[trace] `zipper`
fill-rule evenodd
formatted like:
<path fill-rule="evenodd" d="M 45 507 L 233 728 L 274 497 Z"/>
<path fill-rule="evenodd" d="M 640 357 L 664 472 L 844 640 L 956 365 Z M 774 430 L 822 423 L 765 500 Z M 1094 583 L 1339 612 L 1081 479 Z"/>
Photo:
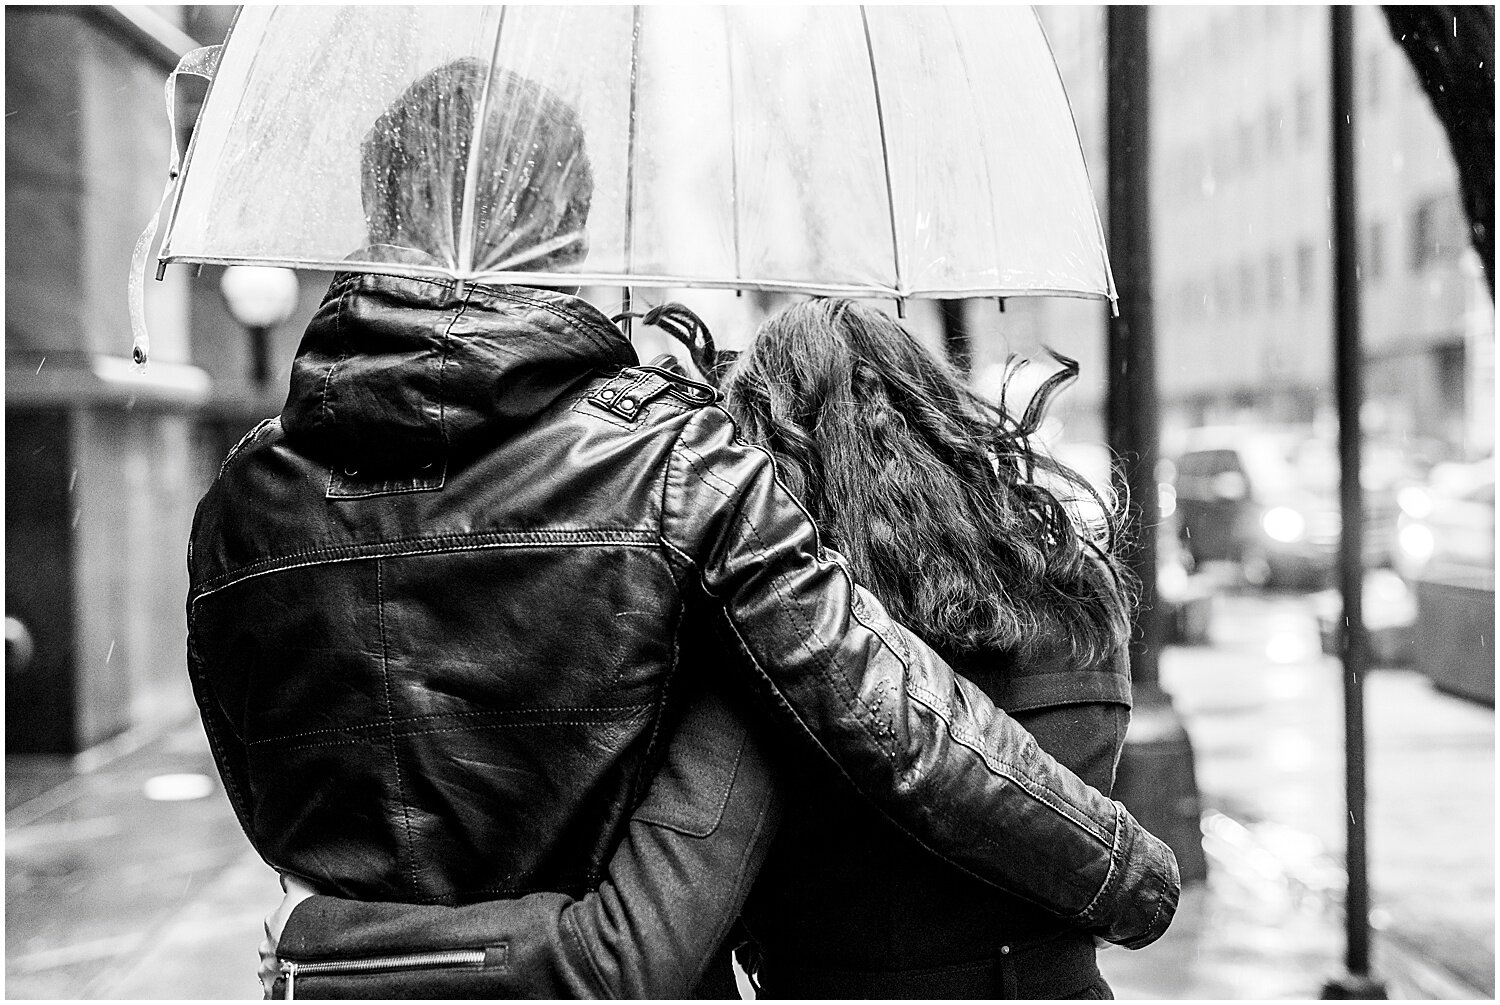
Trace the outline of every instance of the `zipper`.
<path fill-rule="evenodd" d="M 285 979 L 285 1000 L 294 999 L 295 980 L 299 975 L 306 976 L 333 974 L 377 973 L 390 971 L 462 966 L 483 966 L 486 955 L 485 949 L 428 952 L 357 959 L 307 962 L 285 960 L 281 962 L 280 971 Z"/>

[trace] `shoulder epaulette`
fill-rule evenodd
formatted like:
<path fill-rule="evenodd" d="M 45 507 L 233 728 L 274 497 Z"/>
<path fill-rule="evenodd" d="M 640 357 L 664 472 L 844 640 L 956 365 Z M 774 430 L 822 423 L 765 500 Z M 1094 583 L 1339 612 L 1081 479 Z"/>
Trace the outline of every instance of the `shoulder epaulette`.
<path fill-rule="evenodd" d="M 611 413 L 632 421 L 648 403 L 665 394 L 669 394 L 691 405 L 700 406 L 711 404 L 719 397 L 714 389 L 685 376 L 654 366 L 627 367 L 589 394 L 587 400 Z"/>

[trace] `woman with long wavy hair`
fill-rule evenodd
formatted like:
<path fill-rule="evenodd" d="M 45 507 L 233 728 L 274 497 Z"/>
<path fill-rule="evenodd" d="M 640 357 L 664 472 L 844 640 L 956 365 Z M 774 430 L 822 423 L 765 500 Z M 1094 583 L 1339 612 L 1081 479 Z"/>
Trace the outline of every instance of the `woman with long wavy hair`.
<path fill-rule="evenodd" d="M 880 311 L 848 300 L 826 299 L 794 304 L 761 325 L 749 350 L 720 372 L 727 407 L 745 438 L 770 450 L 789 489 L 806 504 L 827 546 L 843 554 L 856 580 L 1033 733 L 1043 748 L 1093 786 L 1109 793 L 1129 716 L 1127 652 L 1131 590 L 1111 547 L 1114 535 L 1107 508 L 1093 506 L 1094 521 L 1066 501 L 1093 490 L 1073 471 L 1031 451 L 1028 439 L 1045 400 L 1036 400 L 1021 421 L 980 399 L 896 322 Z M 784 767 L 779 781 L 788 801 L 783 823 L 747 906 L 745 921 L 758 947 L 750 963 L 764 998 L 1111 998 L 1097 969 L 1093 939 L 1016 897 L 1000 893 L 938 859 L 851 791 L 822 758 Z"/>

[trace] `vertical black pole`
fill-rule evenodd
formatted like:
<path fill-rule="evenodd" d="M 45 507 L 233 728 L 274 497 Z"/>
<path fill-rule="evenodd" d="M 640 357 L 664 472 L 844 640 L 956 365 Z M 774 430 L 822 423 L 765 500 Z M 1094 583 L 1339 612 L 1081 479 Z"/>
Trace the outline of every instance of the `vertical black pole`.
<path fill-rule="evenodd" d="M 270 327 L 265 326 L 251 326 L 247 328 L 250 345 L 250 378 L 252 383 L 258 387 L 262 387 L 270 381 L 269 342 Z"/>
<path fill-rule="evenodd" d="M 1208 867 L 1201 843 L 1200 808 L 1190 741 L 1180 718 L 1158 680 L 1163 625 L 1158 610 L 1156 539 L 1159 513 L 1157 482 L 1158 432 L 1149 191 L 1150 104 L 1149 7 L 1113 4 L 1107 8 L 1107 141 L 1109 246 L 1119 298 L 1119 312 L 1109 324 L 1106 407 L 1109 444 L 1116 460 L 1115 476 L 1128 500 L 1124 530 L 1126 560 L 1138 580 L 1140 601 L 1130 655 L 1135 705 L 1114 794 L 1175 852 L 1184 883 L 1205 879 Z"/>
<path fill-rule="evenodd" d="M 1155 477 L 1158 443 L 1149 185 L 1149 145 L 1150 141 L 1148 8 L 1133 5 L 1108 8 L 1108 216 L 1111 259 L 1119 297 L 1119 313 L 1111 318 L 1107 349 L 1109 372 L 1106 399 L 1108 433 L 1115 455 L 1123 466 L 1123 482 L 1128 495 L 1129 561 L 1139 581 L 1140 611 L 1136 642 L 1131 653 L 1135 686 L 1157 687 L 1159 679 L 1160 620 L 1155 614 L 1157 603 L 1157 569 L 1152 534 L 1160 518 Z"/>
<path fill-rule="evenodd" d="M 1339 571 L 1343 605 L 1342 655 L 1344 675 L 1347 891 L 1345 901 L 1348 974 L 1330 981 L 1324 990 L 1324 999 L 1385 998 L 1384 988 L 1371 978 L 1365 794 L 1363 680 L 1369 663 L 1362 607 L 1363 571 L 1363 504 L 1360 481 L 1361 455 L 1360 409 L 1363 400 L 1357 263 L 1357 197 L 1355 164 L 1353 63 L 1354 59 L 1353 8 L 1345 6 L 1330 7 L 1331 156 L 1332 164 L 1332 250 L 1334 278 L 1335 386 L 1339 431 L 1341 531 Z"/>
<path fill-rule="evenodd" d="M 942 299 L 937 301 L 948 360 L 958 372 L 967 377 L 970 373 L 972 365 L 972 348 L 966 313 L 966 301 L 959 299 Z"/>

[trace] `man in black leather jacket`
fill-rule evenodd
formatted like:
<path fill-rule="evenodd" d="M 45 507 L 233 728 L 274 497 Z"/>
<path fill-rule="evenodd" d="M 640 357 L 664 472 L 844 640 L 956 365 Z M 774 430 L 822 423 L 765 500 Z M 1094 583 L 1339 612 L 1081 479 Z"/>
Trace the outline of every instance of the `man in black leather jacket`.
<path fill-rule="evenodd" d="M 354 272 L 337 277 L 302 340 L 283 414 L 256 427 L 229 456 L 196 514 L 190 547 L 189 670 L 218 768 L 246 833 L 272 867 L 346 897 L 440 906 L 549 891 L 574 898 L 598 888 L 662 760 L 688 692 L 708 678 L 758 693 L 779 724 L 762 739 L 831 757 L 854 784 L 914 837 L 955 864 L 1113 942 L 1141 946 L 1162 934 L 1176 905 L 1178 875 L 1170 852 L 1123 809 L 1078 780 L 852 582 L 761 450 L 741 442 L 710 389 L 667 370 L 640 366 L 622 333 L 587 302 L 559 292 Z M 401 233 L 371 234 L 373 242 L 401 246 Z"/>

